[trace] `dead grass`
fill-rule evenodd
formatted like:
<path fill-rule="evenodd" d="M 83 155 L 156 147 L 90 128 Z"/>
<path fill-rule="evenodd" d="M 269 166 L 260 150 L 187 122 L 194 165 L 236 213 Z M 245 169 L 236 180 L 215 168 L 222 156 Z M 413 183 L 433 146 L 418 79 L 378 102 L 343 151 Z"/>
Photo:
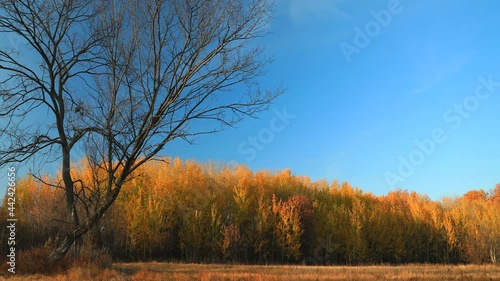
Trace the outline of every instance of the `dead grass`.
<path fill-rule="evenodd" d="M 271 266 L 237 265 L 203 264 L 153 263 L 115 263 L 112 269 L 100 270 L 96 267 L 85 267 L 81 266 L 69 268 L 66 273 L 51 276 L 35 275 L 25 276 L 21 275 L 11 276 L 7 279 L 0 276 L 0 280 L 99 280 L 107 281 L 116 280 L 149 280 L 153 281 L 168 280 L 190 281 L 195 280 L 203 281 L 220 280 L 252 280 L 273 281 L 284 280 L 288 281 L 297 280 L 301 281 L 310 280 L 436 280 L 500 280 L 500 266 L 490 265 L 416 265 L 394 266 L 358 266 L 354 267 L 340 266 L 323 267 L 319 266 Z"/>
<path fill-rule="evenodd" d="M 18 276 L 22 280 L 50 280 L 54 279 L 59 280 L 127 280 L 126 277 L 111 269 L 112 265 L 111 258 L 106 251 L 95 251 L 88 249 L 82 250 L 79 258 L 75 259 L 68 255 L 59 261 L 52 261 L 47 258 L 54 250 L 49 246 L 22 251 L 17 255 L 15 274 L 8 272 L 9 266 L 5 259 L 1 259 L 0 272 L 0 280 L 4 280 L 7 277 L 15 277 L 8 280 L 16 280 Z"/>

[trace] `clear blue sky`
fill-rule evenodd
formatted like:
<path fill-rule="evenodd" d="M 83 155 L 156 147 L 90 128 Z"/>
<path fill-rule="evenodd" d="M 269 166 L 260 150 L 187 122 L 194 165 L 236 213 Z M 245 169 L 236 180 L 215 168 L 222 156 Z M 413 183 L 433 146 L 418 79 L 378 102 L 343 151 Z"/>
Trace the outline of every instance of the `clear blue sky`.
<path fill-rule="evenodd" d="M 399 187 L 416 191 L 437 199 L 444 195 L 460 195 L 471 189 L 489 189 L 500 182 L 500 88 L 488 95 L 488 88 L 483 86 L 478 93 L 482 100 L 475 96 L 480 76 L 500 82 L 500 44 L 498 8 L 500 4 L 492 1 L 380 1 L 280 0 L 277 4 L 275 17 L 269 27 L 271 33 L 262 43 L 275 60 L 263 82 L 269 86 L 281 81 L 289 89 L 273 106 L 279 111 L 285 110 L 290 114 L 297 115 L 279 132 L 275 132 L 271 141 L 263 145 L 259 140 L 260 151 L 249 143 L 248 137 L 260 135 L 267 142 L 271 121 L 276 114 L 270 111 L 257 120 L 246 120 L 236 129 L 231 129 L 219 134 L 200 138 L 197 145 L 191 146 L 176 144 L 170 146 L 169 154 L 200 160 L 216 159 L 247 164 L 252 169 L 276 169 L 291 168 L 293 173 L 309 175 L 313 180 L 321 179 L 346 181 L 365 190 L 380 195 Z M 356 37 L 358 28 L 366 33 L 367 28 L 370 33 L 368 45 Z M 358 49 L 347 60 L 342 47 L 346 44 Z M 405 160 L 414 168 L 400 167 Z M 416 140 L 426 144 L 423 149 L 416 145 Z M 248 150 L 253 147 L 256 153 L 254 158 Z M 432 139 L 436 128 L 439 134 L 436 140 Z M 243 148 L 244 153 L 240 153 L 238 147 L 244 142 Z M 425 141 L 431 138 L 435 147 Z"/>
<path fill-rule="evenodd" d="M 200 137 L 192 146 L 177 141 L 167 146 L 166 154 L 184 159 L 231 161 L 248 165 L 252 170 L 290 168 L 294 174 L 308 175 L 314 180 L 321 179 L 347 181 L 365 191 L 380 195 L 398 187 L 429 195 L 433 200 L 445 195 L 460 195 L 471 189 L 490 189 L 500 182 L 500 82 L 499 1 L 407 1 L 278 0 L 274 18 L 268 27 L 271 34 L 259 42 L 275 60 L 269 67 L 269 74 L 262 79 L 262 85 L 270 87 L 282 82 L 288 91 L 271 106 L 275 109 L 261 115 L 259 119 L 247 119 L 235 129 L 230 129 L 218 134 Z"/>

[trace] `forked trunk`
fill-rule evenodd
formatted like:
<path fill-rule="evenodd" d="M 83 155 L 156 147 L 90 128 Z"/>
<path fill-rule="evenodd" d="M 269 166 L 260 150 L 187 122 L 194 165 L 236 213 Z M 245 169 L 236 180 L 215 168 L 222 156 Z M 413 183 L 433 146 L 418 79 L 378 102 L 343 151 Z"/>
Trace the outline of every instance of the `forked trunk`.
<path fill-rule="evenodd" d="M 62 241 L 53 253 L 47 258 L 52 261 L 56 261 L 62 259 L 67 253 L 70 249 L 73 244 L 81 238 L 85 234 L 92 229 L 92 228 L 99 220 L 107 210 L 113 203 L 117 197 L 120 191 L 121 184 L 112 190 L 106 198 L 106 202 L 97 210 L 97 212 L 90 216 L 82 223 L 76 226 L 68 233 L 67 233 Z"/>
<path fill-rule="evenodd" d="M 73 231 L 70 232 L 73 234 L 67 234 L 62 242 L 49 258 L 51 260 L 58 260 L 64 257 L 75 242 L 76 241 L 80 241 L 80 238 L 86 231 L 82 234 L 78 236 L 74 235 L 76 231 L 80 226 L 80 221 L 76 205 L 74 187 L 74 183 L 71 174 L 70 150 L 67 146 L 63 146 L 62 151 L 63 159 L 62 168 L 62 176 L 65 188 L 66 202 L 66 206 L 69 216 L 69 218 L 72 222 L 72 227 Z M 75 248 L 74 255 L 78 256 L 79 252 L 79 248 Z"/>

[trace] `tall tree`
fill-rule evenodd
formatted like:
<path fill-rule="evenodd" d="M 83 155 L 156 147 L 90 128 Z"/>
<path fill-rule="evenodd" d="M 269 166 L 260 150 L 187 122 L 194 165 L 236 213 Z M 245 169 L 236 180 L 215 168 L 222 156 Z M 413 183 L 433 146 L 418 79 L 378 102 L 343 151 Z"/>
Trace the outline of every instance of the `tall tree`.
<path fill-rule="evenodd" d="M 303 233 L 303 228 L 301 224 L 299 211 L 297 206 L 294 206 L 290 199 L 286 201 L 279 200 L 273 195 L 272 210 L 276 217 L 277 221 L 275 228 L 275 233 L 277 242 L 281 250 L 281 262 L 285 262 L 285 255 L 288 261 L 296 261 L 300 258 L 301 254 L 300 250 L 301 246 L 301 237 Z"/>
<path fill-rule="evenodd" d="M 15 162 L 24 162 L 42 155 L 47 160 L 61 160 L 61 187 L 65 192 L 67 214 L 70 225 L 60 245 L 50 258 L 58 259 L 64 256 L 75 242 L 92 228 L 115 201 L 123 185 L 137 168 L 163 151 L 167 143 L 178 138 L 191 142 L 195 136 L 215 132 L 266 109 L 269 103 L 283 92 L 279 89 L 262 92 L 257 81 L 270 61 L 263 56 L 263 49 L 252 46 L 253 40 L 266 34 L 265 28 L 271 13 L 271 4 L 266 0 L 219 0 L 207 2 L 202 0 L 144 1 L 0 0 L 0 33 L 12 33 L 22 39 L 30 51 L 21 55 L 15 47 L 0 50 L 0 93 L 1 99 L 0 114 L 6 125 L 1 128 L 0 166 Z M 88 164 L 94 178 L 91 188 L 71 173 L 71 161 L 74 155 L 83 153 L 89 158 Z M 40 113 L 48 115 L 40 119 Z"/>

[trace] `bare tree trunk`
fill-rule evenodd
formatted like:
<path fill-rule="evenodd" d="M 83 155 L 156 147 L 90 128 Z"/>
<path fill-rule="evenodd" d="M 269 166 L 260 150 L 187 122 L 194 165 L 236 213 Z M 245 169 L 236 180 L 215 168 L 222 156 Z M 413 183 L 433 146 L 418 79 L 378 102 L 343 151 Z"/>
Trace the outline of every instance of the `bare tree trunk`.
<path fill-rule="evenodd" d="M 76 238 L 71 235 L 67 234 L 62 242 L 56 249 L 49 257 L 49 260 L 54 261 L 56 261 L 62 259 L 67 253 L 73 244 Z"/>
<path fill-rule="evenodd" d="M 62 176 L 65 188 L 66 204 L 70 221 L 72 221 L 73 228 L 77 228 L 80 224 L 78 212 L 75 201 L 74 184 L 71 174 L 70 150 L 63 146 L 62 151 L 63 158 L 62 171 Z M 73 254 L 76 258 L 79 254 L 79 247 L 82 241 L 78 238 L 73 237 L 69 245 L 67 250 L 63 253 L 66 254 L 69 248 L 76 240 L 75 247 Z M 65 241 L 70 241 L 65 239 Z"/>
<path fill-rule="evenodd" d="M 56 261 L 54 260 L 59 260 L 65 256 L 70 249 L 72 245 L 76 242 L 85 234 L 92 229 L 92 228 L 115 201 L 120 191 L 123 181 L 116 185 L 114 189 L 109 193 L 104 204 L 92 215 L 87 218 L 83 223 L 74 226 L 72 230 L 65 235 L 63 240 L 53 253 L 49 256 L 49 260 Z"/>

